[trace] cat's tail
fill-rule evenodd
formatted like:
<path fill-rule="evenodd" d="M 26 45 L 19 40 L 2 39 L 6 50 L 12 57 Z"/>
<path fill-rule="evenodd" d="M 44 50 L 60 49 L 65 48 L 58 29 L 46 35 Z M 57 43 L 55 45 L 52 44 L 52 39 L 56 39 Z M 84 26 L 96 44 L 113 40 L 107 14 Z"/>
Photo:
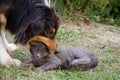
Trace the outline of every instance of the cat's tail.
<path fill-rule="evenodd" d="M 82 65 L 84 66 L 80 68 L 84 71 L 85 71 L 95 68 L 98 66 L 98 59 L 94 57 L 95 58 L 91 58 L 91 62 L 85 65 Z"/>
<path fill-rule="evenodd" d="M 90 63 L 88 64 L 90 69 L 92 69 L 98 66 L 98 59 L 96 58 L 92 58 Z"/>

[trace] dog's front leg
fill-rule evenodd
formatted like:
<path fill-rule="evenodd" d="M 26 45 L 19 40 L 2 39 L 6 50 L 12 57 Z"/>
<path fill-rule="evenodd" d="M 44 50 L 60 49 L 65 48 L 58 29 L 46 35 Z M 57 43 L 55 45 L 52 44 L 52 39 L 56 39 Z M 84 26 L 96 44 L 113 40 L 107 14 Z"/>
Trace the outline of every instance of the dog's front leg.
<path fill-rule="evenodd" d="M 60 64 L 61 66 L 61 62 L 62 63 L 60 59 L 55 56 L 54 57 L 50 57 L 52 58 L 46 63 L 39 67 L 35 68 L 35 72 L 45 71 L 50 70 L 51 70 L 55 69 L 59 67 Z"/>
<path fill-rule="evenodd" d="M 3 42 L 6 49 L 11 52 L 12 51 L 14 51 L 18 49 L 18 47 L 13 43 L 9 43 L 6 38 L 5 35 L 5 34 L 1 29 L 1 37 Z"/>
<path fill-rule="evenodd" d="M 2 32 L 2 29 L 4 29 L 6 25 L 6 23 L 7 21 L 5 16 L 4 13 L 0 13 L 0 64 L 7 66 L 15 66 L 19 67 L 21 63 L 21 61 L 17 59 L 12 59 L 12 58 L 8 53 L 6 50 L 6 46 L 9 45 L 9 44 L 6 39 L 5 36 L 4 32 Z M 12 47 L 13 47 L 13 46 L 12 45 Z"/>
<path fill-rule="evenodd" d="M 13 43 L 9 44 L 5 36 L 5 33 L 3 31 L 6 25 L 7 20 L 6 19 L 5 15 L 2 13 L 0 13 L 0 35 L 2 40 L 2 44 L 3 43 L 5 48 L 9 51 L 13 51 L 17 49 L 17 46 L 14 44 Z"/>
<path fill-rule="evenodd" d="M 15 66 L 19 67 L 21 63 L 21 61 L 17 59 L 12 59 L 12 58 L 8 53 L 6 50 L 6 48 L 5 48 L 1 38 L 0 36 L 0 64 L 7 66 Z"/>

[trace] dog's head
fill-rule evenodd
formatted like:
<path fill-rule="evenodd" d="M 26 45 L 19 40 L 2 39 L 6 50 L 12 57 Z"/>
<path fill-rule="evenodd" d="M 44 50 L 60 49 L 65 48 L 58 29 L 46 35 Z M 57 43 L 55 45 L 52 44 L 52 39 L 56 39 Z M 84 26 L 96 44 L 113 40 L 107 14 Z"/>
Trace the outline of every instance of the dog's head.
<path fill-rule="evenodd" d="M 50 49 L 53 51 L 56 49 L 56 45 L 57 45 L 55 41 L 55 37 L 59 26 L 59 18 L 55 11 L 55 10 L 54 6 L 49 6 L 49 7 L 43 4 L 38 2 L 34 2 L 30 8 L 27 13 L 27 15 L 23 20 L 21 23 L 21 25 L 20 29 L 17 33 L 16 37 L 15 38 L 15 43 L 19 43 L 24 45 L 28 43 L 28 44 L 32 49 L 33 47 L 34 41 L 37 41 L 36 48 L 35 46 L 36 50 L 39 46 L 40 48 L 41 41 L 41 39 L 44 44 L 49 44 Z"/>

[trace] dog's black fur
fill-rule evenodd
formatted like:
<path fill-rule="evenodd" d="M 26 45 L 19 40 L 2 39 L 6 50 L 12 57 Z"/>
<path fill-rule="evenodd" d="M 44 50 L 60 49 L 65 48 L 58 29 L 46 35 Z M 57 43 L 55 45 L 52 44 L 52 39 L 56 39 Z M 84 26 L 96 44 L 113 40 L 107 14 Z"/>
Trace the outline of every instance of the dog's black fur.
<path fill-rule="evenodd" d="M 0 0 L 0 13 L 5 15 L 7 21 L 6 28 L 7 29 L 12 33 L 15 34 L 15 43 L 19 43 L 23 45 L 25 45 L 29 39 L 37 35 L 41 35 L 51 39 L 54 39 L 58 28 L 59 26 L 59 18 L 56 13 L 54 7 L 55 6 L 51 6 L 50 8 L 44 4 L 44 0 Z M 55 32 L 52 32 L 52 29 L 55 29 Z M 1 21 L 0 24 L 2 24 Z"/>

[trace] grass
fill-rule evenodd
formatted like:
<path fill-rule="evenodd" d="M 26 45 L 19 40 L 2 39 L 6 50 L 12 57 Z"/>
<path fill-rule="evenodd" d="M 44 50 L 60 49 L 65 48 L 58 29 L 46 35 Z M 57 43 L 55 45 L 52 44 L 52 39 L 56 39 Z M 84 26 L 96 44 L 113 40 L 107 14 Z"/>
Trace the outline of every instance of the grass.
<path fill-rule="evenodd" d="M 91 50 L 95 53 L 99 60 L 99 64 L 98 67 L 93 70 L 87 71 L 86 72 L 82 71 L 63 70 L 55 70 L 43 72 L 35 73 L 35 72 L 31 70 L 31 67 L 27 68 L 6 67 L 0 65 L 0 80 L 120 80 L 120 57 L 119 59 L 120 53 L 120 44 L 116 43 L 113 42 L 108 40 L 109 41 L 104 41 L 103 38 L 100 37 L 100 35 L 103 35 L 103 32 L 99 32 L 100 29 L 96 29 L 94 28 L 90 30 L 85 29 L 83 30 L 74 31 L 64 28 L 60 28 L 57 35 L 58 44 L 61 46 L 73 46 Z M 13 58 L 17 58 L 23 61 L 28 58 L 28 51 L 24 48 L 20 48 L 20 49 L 12 53 L 10 53 Z M 112 32 L 113 34 L 117 34 L 117 36 L 119 36 L 119 32 L 120 28 L 118 29 L 115 28 L 117 27 L 108 28 L 110 27 L 104 27 L 105 30 L 100 30 L 103 31 Z M 106 38 L 105 40 L 107 40 Z M 105 35 L 105 32 L 104 33 Z"/>

